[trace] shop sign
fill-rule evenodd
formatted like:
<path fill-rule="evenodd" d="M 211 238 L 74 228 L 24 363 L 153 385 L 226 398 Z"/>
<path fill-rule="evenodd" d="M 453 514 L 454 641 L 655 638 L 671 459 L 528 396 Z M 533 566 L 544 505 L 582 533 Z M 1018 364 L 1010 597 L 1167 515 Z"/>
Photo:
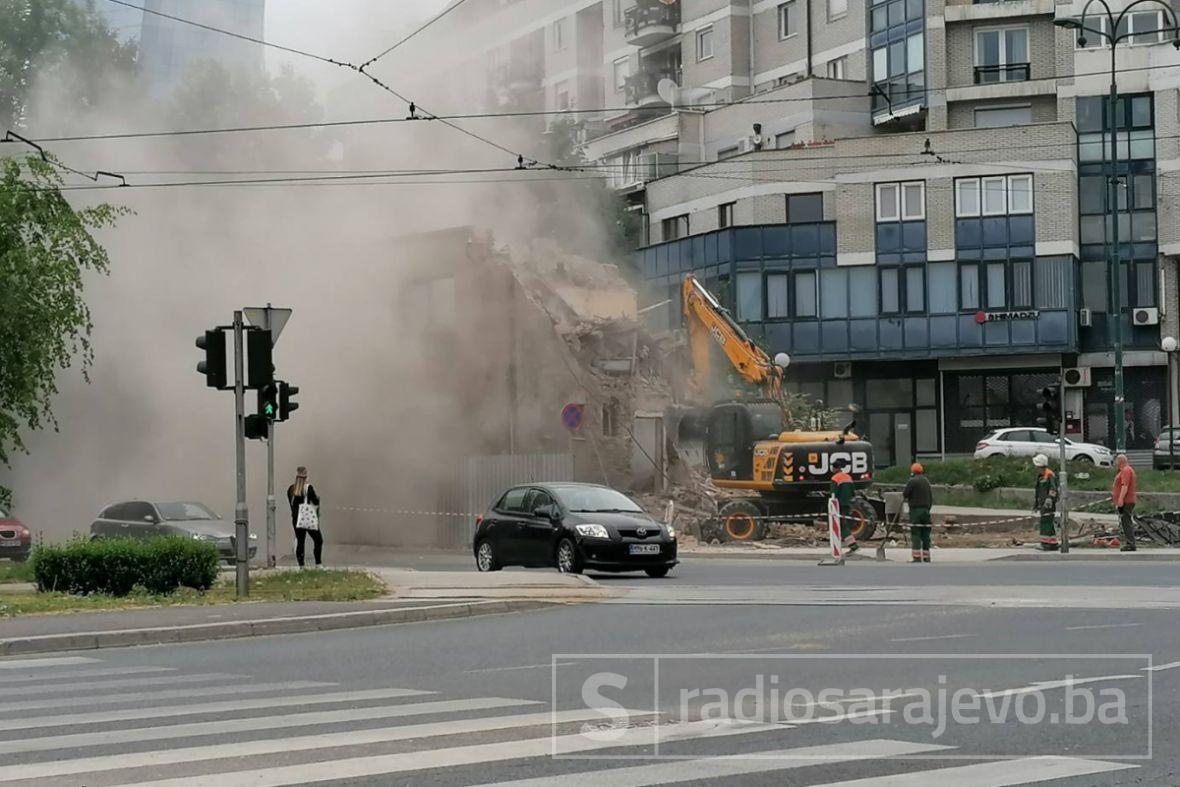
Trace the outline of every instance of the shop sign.
<path fill-rule="evenodd" d="M 975 320 L 978 324 L 982 324 L 990 322 L 997 322 L 1019 320 L 1034 320 L 1039 318 L 1039 311 L 1035 310 L 1022 310 L 1018 311 L 989 312 L 979 311 L 975 314 Z"/>

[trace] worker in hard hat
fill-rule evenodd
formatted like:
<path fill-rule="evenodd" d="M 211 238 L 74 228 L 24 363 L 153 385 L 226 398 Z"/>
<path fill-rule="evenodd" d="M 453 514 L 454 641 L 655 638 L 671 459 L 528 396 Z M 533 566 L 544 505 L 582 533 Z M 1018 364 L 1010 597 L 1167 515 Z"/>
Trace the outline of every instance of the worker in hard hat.
<path fill-rule="evenodd" d="M 915 462 L 911 467 L 911 476 L 903 491 L 903 498 L 908 505 L 911 531 L 912 563 L 931 563 L 931 511 L 933 503 L 933 490 L 921 464 Z"/>
<path fill-rule="evenodd" d="M 836 499 L 838 506 L 841 538 L 843 550 L 849 554 L 860 549 L 853 532 L 853 503 L 855 495 L 855 487 L 853 477 L 848 473 L 849 461 L 841 457 L 834 460 L 831 464 L 836 471 L 831 478 L 831 495 Z"/>
<path fill-rule="evenodd" d="M 1034 513 L 1039 515 L 1040 548 L 1045 551 L 1056 551 L 1060 548 L 1055 525 L 1055 516 L 1059 494 L 1059 483 L 1054 472 L 1049 466 L 1048 458 L 1042 453 L 1033 457 L 1033 465 L 1037 470 L 1037 478 L 1035 486 L 1035 494 Z"/>

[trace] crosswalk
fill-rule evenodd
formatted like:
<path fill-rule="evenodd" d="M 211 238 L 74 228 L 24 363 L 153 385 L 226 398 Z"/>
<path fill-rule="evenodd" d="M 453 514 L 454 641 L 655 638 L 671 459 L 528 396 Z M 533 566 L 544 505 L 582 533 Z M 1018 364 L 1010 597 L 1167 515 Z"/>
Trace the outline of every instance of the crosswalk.
<path fill-rule="evenodd" d="M 1134 764 L 1085 758 L 1046 757 L 977 761 L 950 746 L 869 735 L 857 740 L 820 741 L 797 726 L 724 720 L 678 720 L 646 711 L 632 711 L 630 727 L 604 731 L 602 712 L 591 709 L 552 710 L 546 701 L 498 696 L 458 697 L 416 687 L 352 688 L 324 681 L 265 681 L 230 672 L 197 672 L 156 665 L 114 666 L 87 657 L 0 660 L 0 784 L 24 787 L 280 787 L 303 784 L 420 784 L 445 771 L 448 783 L 501 787 L 632 787 L 689 783 L 742 784 L 756 776 L 808 787 L 933 787 L 952 784 L 968 787 L 1006 787 L 1042 783 L 1094 784 L 1099 777 L 1138 767 Z M 909 759 L 944 755 L 960 757 L 955 761 Z"/>

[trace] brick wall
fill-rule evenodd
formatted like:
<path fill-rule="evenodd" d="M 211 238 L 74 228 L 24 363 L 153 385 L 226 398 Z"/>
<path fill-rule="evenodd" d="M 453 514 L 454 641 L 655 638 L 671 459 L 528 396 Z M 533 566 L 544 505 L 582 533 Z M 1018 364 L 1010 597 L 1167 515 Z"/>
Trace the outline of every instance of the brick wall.
<path fill-rule="evenodd" d="M 948 110 L 948 128 L 954 130 L 975 128 L 974 111 L 979 108 L 999 108 L 1005 106 L 1031 106 L 1033 123 L 1049 123 L 1058 121 L 1058 99 L 1050 96 L 1034 96 L 1007 100 L 998 102 L 992 99 L 973 101 L 958 101 L 950 104 Z M 1064 121 L 1072 121 L 1074 116 L 1072 112 L 1059 118 Z"/>

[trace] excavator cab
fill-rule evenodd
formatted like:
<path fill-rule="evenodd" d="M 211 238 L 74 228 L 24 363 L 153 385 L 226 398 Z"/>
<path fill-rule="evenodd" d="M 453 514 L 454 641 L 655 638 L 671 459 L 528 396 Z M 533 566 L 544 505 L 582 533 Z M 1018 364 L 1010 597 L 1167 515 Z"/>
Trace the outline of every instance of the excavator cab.
<path fill-rule="evenodd" d="M 733 480 L 747 480 L 754 477 L 754 447 L 757 442 L 777 439 L 785 427 L 783 411 L 778 404 L 771 402 L 732 402 L 715 405 L 710 412 L 708 418 L 706 454 L 711 478 Z"/>

